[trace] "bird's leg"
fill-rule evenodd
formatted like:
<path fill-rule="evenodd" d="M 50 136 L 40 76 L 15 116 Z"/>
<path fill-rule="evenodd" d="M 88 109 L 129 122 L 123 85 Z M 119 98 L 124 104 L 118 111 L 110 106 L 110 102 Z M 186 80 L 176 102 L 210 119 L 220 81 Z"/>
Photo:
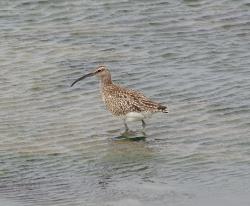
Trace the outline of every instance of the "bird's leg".
<path fill-rule="evenodd" d="M 125 132 L 128 132 L 129 130 L 128 126 L 125 119 L 124 120 Z"/>
<path fill-rule="evenodd" d="M 141 131 L 145 132 L 146 124 L 144 120 L 140 120 L 142 121 L 142 124 L 143 130 Z"/>

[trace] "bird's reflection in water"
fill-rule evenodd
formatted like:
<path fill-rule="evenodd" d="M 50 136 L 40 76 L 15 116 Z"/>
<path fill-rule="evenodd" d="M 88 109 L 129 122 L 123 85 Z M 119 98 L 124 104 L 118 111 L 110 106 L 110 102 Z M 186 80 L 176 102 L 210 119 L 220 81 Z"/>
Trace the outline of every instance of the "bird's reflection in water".
<path fill-rule="evenodd" d="M 100 174 L 98 183 L 103 189 L 107 188 L 110 183 L 113 182 L 120 181 L 125 178 L 125 179 L 131 176 L 140 174 L 143 178 L 148 178 L 149 175 L 152 174 L 151 171 L 152 170 L 151 163 L 154 156 L 154 152 L 152 148 L 150 148 L 146 141 L 132 141 L 127 139 L 123 139 L 118 141 L 110 141 L 108 149 L 102 159 L 101 166 L 102 170 Z"/>

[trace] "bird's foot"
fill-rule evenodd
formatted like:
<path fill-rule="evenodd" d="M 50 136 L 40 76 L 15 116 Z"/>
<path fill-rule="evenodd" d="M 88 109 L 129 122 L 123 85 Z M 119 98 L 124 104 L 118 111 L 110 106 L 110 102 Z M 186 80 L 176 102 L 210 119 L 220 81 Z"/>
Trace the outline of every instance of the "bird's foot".
<path fill-rule="evenodd" d="M 120 135 L 125 136 L 132 136 L 136 134 L 136 132 L 131 130 L 126 130 Z"/>
<path fill-rule="evenodd" d="M 136 141 L 143 140 L 146 138 L 146 133 L 141 131 L 137 131 L 127 130 L 121 134 L 121 138 L 122 136 L 123 138 Z"/>

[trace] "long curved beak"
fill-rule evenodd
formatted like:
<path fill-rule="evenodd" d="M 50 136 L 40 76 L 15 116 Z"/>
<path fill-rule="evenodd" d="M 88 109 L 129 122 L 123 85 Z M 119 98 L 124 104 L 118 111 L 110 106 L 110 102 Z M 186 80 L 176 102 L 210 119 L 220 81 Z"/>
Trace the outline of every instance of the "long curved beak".
<path fill-rule="evenodd" d="M 96 74 L 93 72 L 88 74 L 87 74 L 75 80 L 71 85 L 71 87 L 79 81 L 80 81 L 88 77 L 93 76 Z"/>

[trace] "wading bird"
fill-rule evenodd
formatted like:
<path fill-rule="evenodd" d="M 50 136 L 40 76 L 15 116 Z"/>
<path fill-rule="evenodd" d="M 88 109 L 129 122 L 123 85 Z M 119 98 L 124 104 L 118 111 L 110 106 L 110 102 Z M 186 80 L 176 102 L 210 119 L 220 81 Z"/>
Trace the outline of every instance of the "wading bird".
<path fill-rule="evenodd" d="M 106 66 L 98 66 L 94 71 L 79 78 L 74 81 L 71 85 L 71 87 L 76 83 L 88 77 L 94 76 L 96 75 L 101 81 L 100 88 L 103 102 L 105 103 L 106 107 L 114 116 L 122 118 L 125 126 L 126 132 L 130 131 L 126 122 L 135 121 L 141 121 L 144 132 L 146 125 L 144 119 L 151 117 L 152 114 L 159 112 L 168 113 L 167 107 L 153 101 L 148 98 L 143 94 L 137 91 L 123 87 L 119 85 L 113 83 L 111 78 L 111 74 Z"/>

